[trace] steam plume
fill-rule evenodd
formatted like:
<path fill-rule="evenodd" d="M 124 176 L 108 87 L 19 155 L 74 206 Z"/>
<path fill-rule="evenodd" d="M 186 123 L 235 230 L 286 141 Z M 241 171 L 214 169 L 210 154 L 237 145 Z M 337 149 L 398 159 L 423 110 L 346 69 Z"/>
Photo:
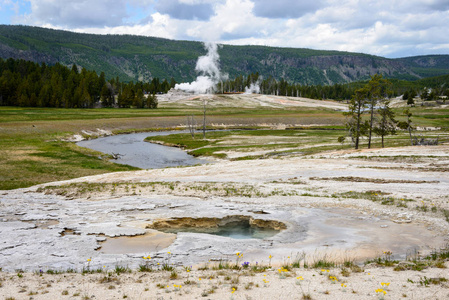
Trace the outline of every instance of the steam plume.
<path fill-rule="evenodd" d="M 257 80 L 256 82 L 251 82 L 250 86 L 245 87 L 245 94 L 259 94 L 260 92 L 260 87 L 262 79 L 261 75 Z"/>
<path fill-rule="evenodd" d="M 175 85 L 175 89 L 183 90 L 188 92 L 192 92 L 198 94 L 202 94 L 211 93 L 216 90 L 216 85 L 222 80 L 227 80 L 227 74 L 220 74 L 219 63 L 218 46 L 214 43 L 204 43 L 204 46 L 208 53 L 204 56 L 199 56 L 195 69 L 200 75 L 196 79 L 196 80 L 190 83 L 181 83 Z"/>

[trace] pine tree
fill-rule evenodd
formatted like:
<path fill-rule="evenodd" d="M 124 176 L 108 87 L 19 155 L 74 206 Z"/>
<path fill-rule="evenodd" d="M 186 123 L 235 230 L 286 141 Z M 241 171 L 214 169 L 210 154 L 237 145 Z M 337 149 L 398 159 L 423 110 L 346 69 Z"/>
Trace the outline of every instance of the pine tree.
<path fill-rule="evenodd" d="M 153 94 L 148 94 L 146 101 L 146 107 L 150 109 L 154 109 L 157 108 L 158 104 L 157 97 L 154 92 Z"/>
<path fill-rule="evenodd" d="M 133 102 L 133 106 L 137 107 L 138 108 L 143 108 L 144 104 L 144 95 L 142 89 L 138 89 L 137 93 L 135 95 Z"/>
<path fill-rule="evenodd" d="M 387 97 L 388 91 L 388 87 L 392 84 L 387 80 L 382 78 L 382 74 L 377 74 L 373 76 L 372 75 L 371 79 L 366 86 L 367 93 L 369 100 L 370 118 L 369 122 L 368 141 L 368 148 L 371 148 L 371 144 L 372 134 L 374 126 L 375 116 L 375 109 L 376 105 L 379 101 Z"/>
<path fill-rule="evenodd" d="M 396 126 L 397 122 L 395 119 L 395 114 L 389 105 L 391 101 L 387 100 L 382 102 L 382 106 L 378 110 L 379 117 L 377 125 L 374 129 L 374 133 L 381 137 L 382 143 L 382 148 L 384 148 L 384 137 L 388 135 L 392 135 L 396 134 Z"/>
<path fill-rule="evenodd" d="M 360 137 L 365 133 L 367 125 L 363 121 L 362 117 L 367 107 L 367 91 L 365 87 L 360 89 L 356 90 L 350 102 L 349 107 L 349 111 L 343 114 L 349 118 L 346 122 L 346 127 L 356 149 L 360 148 L 359 147 Z M 345 137 L 340 137 L 338 141 L 343 141 Z"/>

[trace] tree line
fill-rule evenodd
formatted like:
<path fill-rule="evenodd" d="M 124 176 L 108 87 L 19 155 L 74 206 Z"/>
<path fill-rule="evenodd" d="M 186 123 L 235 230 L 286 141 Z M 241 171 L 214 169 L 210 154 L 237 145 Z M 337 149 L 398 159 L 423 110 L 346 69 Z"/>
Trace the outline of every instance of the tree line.
<path fill-rule="evenodd" d="M 289 82 L 283 79 L 277 80 L 271 76 L 265 79 L 256 72 L 246 76 L 240 75 L 233 79 L 230 79 L 220 82 L 217 87 L 217 92 L 245 92 L 248 87 L 257 85 L 258 93 L 272 95 L 298 97 L 302 97 L 321 100 L 325 99 L 342 100 L 350 100 L 357 90 L 361 88 L 369 82 L 367 81 L 354 82 L 345 84 L 323 85 L 303 85 Z M 395 80 L 389 81 L 389 87 L 385 94 L 390 98 L 402 95 L 403 99 L 407 100 L 407 104 L 414 105 L 415 103 L 414 99 L 419 98 L 424 101 L 428 101 L 449 98 L 449 75 L 444 75 L 415 81 Z"/>
<path fill-rule="evenodd" d="M 121 82 L 118 77 L 106 81 L 104 71 L 99 75 L 94 71 L 89 71 L 74 65 L 70 68 L 59 63 L 49 66 L 44 63 L 40 64 L 29 61 L 9 59 L 5 60 L 0 58 L 0 105 L 5 106 L 74 108 L 93 108 L 94 106 L 115 107 L 157 108 L 157 99 L 155 95 L 159 93 L 165 93 L 176 84 L 175 80 L 168 81 L 155 78 L 150 82 Z"/>
<path fill-rule="evenodd" d="M 379 74 L 375 74 L 367 84 L 355 91 L 349 103 L 349 110 L 343 114 L 347 117 L 345 124 L 348 134 L 344 136 L 339 137 L 339 142 L 344 142 L 347 136 L 349 136 L 355 149 L 359 149 L 361 136 L 366 136 L 368 140 L 367 148 L 371 148 L 372 136 L 376 135 L 381 137 L 381 142 L 383 148 L 385 136 L 396 134 L 397 129 L 403 129 L 409 132 L 411 143 L 413 146 L 412 131 L 413 127 L 411 117 L 412 115 L 408 108 L 403 112 L 407 118 L 406 121 L 397 121 L 395 118 L 395 113 L 391 108 L 388 94 L 392 84 L 390 81 L 384 78 Z"/>
<path fill-rule="evenodd" d="M 11 59 L 4 60 L 0 58 L 0 105 L 7 106 L 50 107 L 72 108 L 117 107 L 156 108 L 158 104 L 156 94 L 166 92 L 175 86 L 176 82 L 172 77 L 169 83 L 166 79 L 153 78 L 150 82 L 121 82 L 118 77 L 106 80 L 104 72 L 99 75 L 94 71 L 89 71 L 74 65 L 70 68 L 58 63 L 51 66 L 44 63 L 40 64 L 28 61 Z M 246 76 L 240 75 L 232 79 L 228 79 L 218 83 L 217 92 L 243 92 L 250 87 L 257 88 L 257 92 L 262 94 L 320 99 L 350 100 L 357 90 L 363 87 L 368 82 L 358 82 L 345 84 L 323 85 L 303 85 L 286 81 L 282 77 L 279 81 L 273 77 L 263 78 L 256 72 Z M 414 105 L 414 99 L 418 97 L 424 100 L 435 100 L 449 97 L 449 75 L 445 75 L 413 82 L 393 80 L 390 81 L 389 88 L 386 92 L 389 98 L 402 95 L 409 105 Z"/>
<path fill-rule="evenodd" d="M 291 83 L 282 78 L 278 80 L 271 76 L 265 79 L 256 72 L 246 76 L 240 75 L 233 79 L 230 79 L 220 82 L 217 87 L 217 91 L 230 93 L 235 92 L 245 92 L 248 87 L 254 86 L 258 86 L 258 92 L 262 94 L 283 96 L 300 97 L 315 99 L 349 100 L 354 90 L 354 88 L 349 84 L 319 85 L 303 85 L 295 83 Z"/>

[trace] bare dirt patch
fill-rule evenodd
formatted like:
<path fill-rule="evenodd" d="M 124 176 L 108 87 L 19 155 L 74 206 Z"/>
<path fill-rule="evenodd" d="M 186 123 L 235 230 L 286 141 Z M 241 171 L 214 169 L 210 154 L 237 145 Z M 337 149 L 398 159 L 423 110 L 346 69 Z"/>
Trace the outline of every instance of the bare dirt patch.
<path fill-rule="evenodd" d="M 47 157 L 37 156 L 36 154 L 42 153 L 41 151 L 33 150 L 20 150 L 16 151 L 10 150 L 3 150 L 1 151 L 0 151 L 2 158 L 7 160 L 10 161 L 20 161 L 27 160 L 31 161 L 48 162 L 50 163 L 56 161 L 56 160 Z"/>

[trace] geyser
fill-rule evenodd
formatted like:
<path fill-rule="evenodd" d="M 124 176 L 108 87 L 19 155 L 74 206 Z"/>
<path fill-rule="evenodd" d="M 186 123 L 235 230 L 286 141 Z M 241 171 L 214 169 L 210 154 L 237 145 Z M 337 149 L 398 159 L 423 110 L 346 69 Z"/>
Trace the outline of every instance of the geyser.
<path fill-rule="evenodd" d="M 190 83 L 181 83 L 175 85 L 175 89 L 183 90 L 189 92 L 197 94 L 209 94 L 214 92 L 218 83 L 223 80 L 227 80 L 228 77 L 227 74 L 221 74 L 219 64 L 218 45 L 214 43 L 206 43 L 204 44 L 206 51 L 207 49 L 207 54 L 199 57 L 196 65 L 195 69 L 200 75 L 196 79 L 196 80 Z"/>

